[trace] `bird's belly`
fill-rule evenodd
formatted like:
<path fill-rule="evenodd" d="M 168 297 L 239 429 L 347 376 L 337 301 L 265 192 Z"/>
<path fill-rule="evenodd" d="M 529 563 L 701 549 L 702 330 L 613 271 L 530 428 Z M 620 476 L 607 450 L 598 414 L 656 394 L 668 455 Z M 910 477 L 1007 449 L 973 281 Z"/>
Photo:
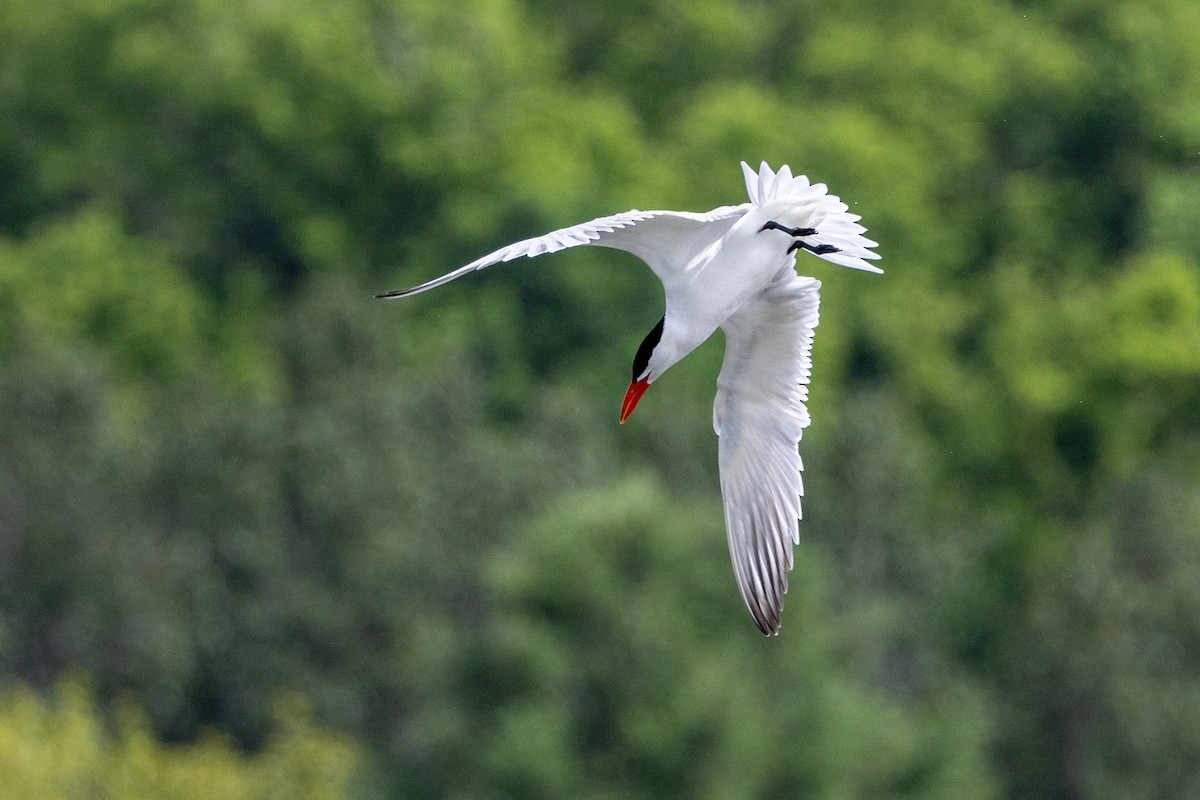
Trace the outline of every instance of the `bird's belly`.
<path fill-rule="evenodd" d="M 760 294 L 784 272 L 792 269 L 793 260 L 777 237 L 757 237 L 735 250 L 731 248 L 689 277 L 689 281 L 667 292 L 668 316 L 673 305 L 711 333 L 747 302 Z"/>

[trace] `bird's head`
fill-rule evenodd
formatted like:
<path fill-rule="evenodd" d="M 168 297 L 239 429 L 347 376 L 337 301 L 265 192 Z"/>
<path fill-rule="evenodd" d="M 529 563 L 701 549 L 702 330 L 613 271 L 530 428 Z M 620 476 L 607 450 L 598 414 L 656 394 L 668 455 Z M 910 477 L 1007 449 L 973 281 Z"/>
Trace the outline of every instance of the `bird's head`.
<path fill-rule="evenodd" d="M 662 340 L 665 321 L 665 315 L 649 332 L 640 345 L 633 359 L 631 381 L 624 398 L 619 419 L 620 424 L 624 424 L 653 379 L 657 377 L 669 364 L 662 366 L 656 371 L 651 368 L 652 359 L 658 361 L 656 351 Z"/>

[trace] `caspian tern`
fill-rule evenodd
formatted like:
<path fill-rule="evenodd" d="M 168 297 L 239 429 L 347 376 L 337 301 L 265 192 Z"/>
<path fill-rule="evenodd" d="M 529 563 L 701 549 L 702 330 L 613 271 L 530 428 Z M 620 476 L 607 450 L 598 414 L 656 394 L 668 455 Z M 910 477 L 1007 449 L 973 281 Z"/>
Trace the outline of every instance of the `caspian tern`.
<path fill-rule="evenodd" d="M 793 545 L 798 544 L 803 489 L 798 444 L 810 420 L 806 405 L 813 332 L 818 323 L 819 280 L 795 273 L 796 253 L 800 249 L 840 266 L 880 273 L 868 260 L 879 258 L 858 219 L 824 184 L 811 184 L 805 175 L 794 177 L 786 164 L 774 173 L 764 161 L 757 173 L 742 161 L 749 202 L 704 213 L 632 210 L 582 223 L 510 245 L 417 287 L 380 294 L 381 299 L 409 296 L 440 286 L 474 271 L 523 256 L 532 257 L 584 244 L 625 250 L 641 258 L 664 283 L 666 313 L 638 347 L 618 421 L 625 422 L 650 384 L 721 328 L 727 347 L 717 382 L 713 423 L 718 439 L 719 471 L 729 549 L 742 599 L 762 633 L 778 634 L 788 571 L 793 567 Z"/>

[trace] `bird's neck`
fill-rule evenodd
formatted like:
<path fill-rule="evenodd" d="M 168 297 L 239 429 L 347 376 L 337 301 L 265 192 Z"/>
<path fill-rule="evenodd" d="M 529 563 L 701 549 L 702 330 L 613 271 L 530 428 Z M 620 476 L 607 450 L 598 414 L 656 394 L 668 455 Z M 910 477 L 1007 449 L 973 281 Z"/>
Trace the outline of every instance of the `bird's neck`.
<path fill-rule="evenodd" d="M 701 329 L 692 324 L 682 323 L 668 312 L 665 318 L 662 336 L 651 357 L 648 365 L 651 376 L 651 383 L 658 378 L 668 369 L 680 361 L 711 336 L 717 326 L 705 326 Z"/>

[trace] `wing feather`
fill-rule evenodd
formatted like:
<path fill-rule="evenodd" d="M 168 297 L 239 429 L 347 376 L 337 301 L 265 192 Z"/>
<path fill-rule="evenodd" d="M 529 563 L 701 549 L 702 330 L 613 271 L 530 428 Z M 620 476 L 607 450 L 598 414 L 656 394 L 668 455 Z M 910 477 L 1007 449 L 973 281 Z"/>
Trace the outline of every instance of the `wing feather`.
<path fill-rule="evenodd" d="M 532 257 L 582 245 L 594 245 L 624 250 L 638 256 L 661 278 L 674 271 L 682 270 L 692 257 L 721 237 L 750 207 L 749 203 L 736 206 L 724 206 L 705 213 L 633 210 L 592 220 L 508 245 L 444 275 L 412 288 L 390 291 L 377 296 L 381 298 L 395 298 L 413 295 L 441 286 L 469 273 L 524 256 Z"/>
<path fill-rule="evenodd" d="M 719 437 L 720 477 L 731 558 L 743 601 L 763 634 L 777 634 L 788 572 L 793 566 L 793 545 L 798 543 L 802 488 L 799 442 L 809 419 L 806 405 L 813 331 L 818 321 L 819 281 L 788 272 L 757 299 L 744 307 L 725 322 L 726 351 L 714 406 L 714 427 Z"/>

